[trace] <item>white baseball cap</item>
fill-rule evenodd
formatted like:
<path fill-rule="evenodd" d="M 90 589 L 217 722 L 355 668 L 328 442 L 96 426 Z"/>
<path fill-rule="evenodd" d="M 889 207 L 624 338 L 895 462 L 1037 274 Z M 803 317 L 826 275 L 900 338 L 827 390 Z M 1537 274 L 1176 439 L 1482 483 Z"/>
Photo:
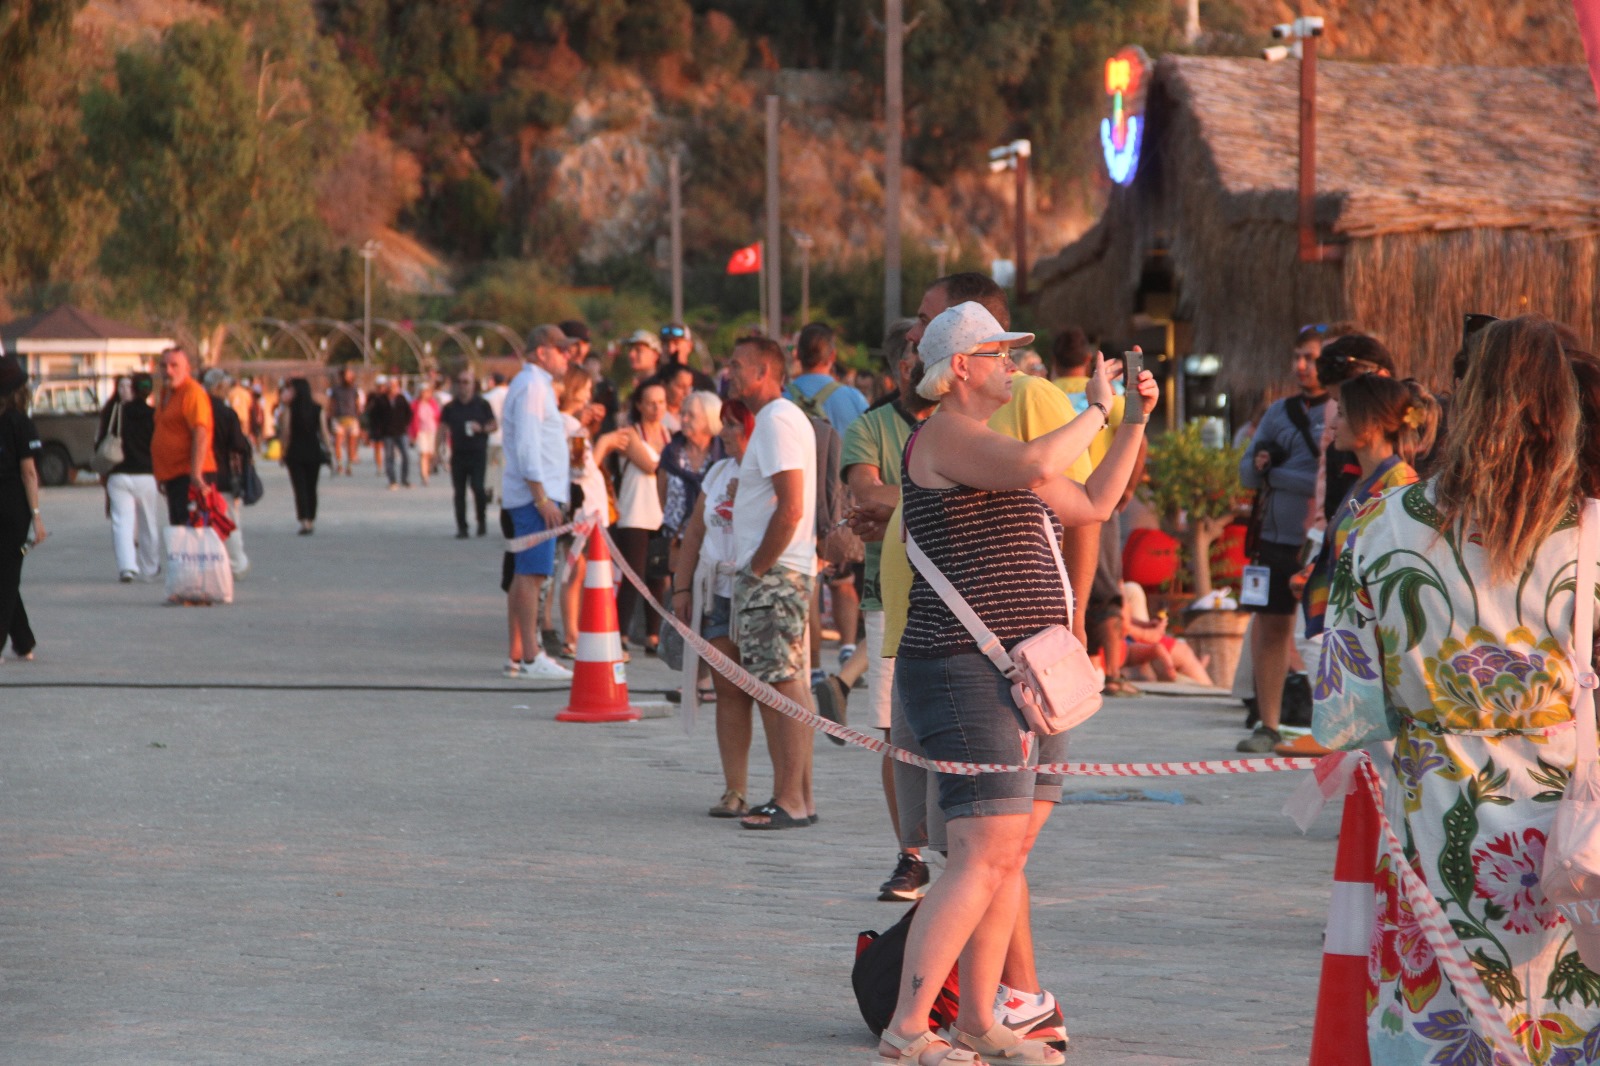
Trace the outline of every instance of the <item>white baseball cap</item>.
<path fill-rule="evenodd" d="M 969 354 L 983 344 L 1004 342 L 1007 347 L 1028 345 L 1035 340 L 1033 333 L 1005 331 L 987 308 L 975 301 L 967 301 L 945 310 L 930 322 L 918 344 L 918 353 L 925 366 L 932 367 L 958 354 Z"/>

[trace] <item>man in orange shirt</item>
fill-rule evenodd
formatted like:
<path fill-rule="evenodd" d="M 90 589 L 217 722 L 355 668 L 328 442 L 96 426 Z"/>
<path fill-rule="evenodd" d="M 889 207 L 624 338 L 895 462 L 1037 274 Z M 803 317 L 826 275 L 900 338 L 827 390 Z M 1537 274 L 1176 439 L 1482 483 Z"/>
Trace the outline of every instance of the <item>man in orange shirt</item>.
<path fill-rule="evenodd" d="M 160 364 L 164 385 L 160 395 L 151 445 L 151 455 L 154 476 L 166 498 L 170 525 L 187 525 L 189 493 L 192 484 L 212 481 L 216 468 L 211 444 L 213 417 L 210 399 L 204 388 L 192 376 L 189 358 L 182 348 L 169 348 L 161 354 Z"/>

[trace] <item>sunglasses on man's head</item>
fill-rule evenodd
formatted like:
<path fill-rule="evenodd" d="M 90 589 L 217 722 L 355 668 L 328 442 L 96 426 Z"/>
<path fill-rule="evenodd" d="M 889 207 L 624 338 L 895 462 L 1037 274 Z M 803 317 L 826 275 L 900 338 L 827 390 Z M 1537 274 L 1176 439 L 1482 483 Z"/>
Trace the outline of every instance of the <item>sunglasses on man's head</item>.
<path fill-rule="evenodd" d="M 661 331 L 661 336 L 667 338 L 680 339 L 686 336 L 686 330 L 682 327 L 663 327 Z"/>

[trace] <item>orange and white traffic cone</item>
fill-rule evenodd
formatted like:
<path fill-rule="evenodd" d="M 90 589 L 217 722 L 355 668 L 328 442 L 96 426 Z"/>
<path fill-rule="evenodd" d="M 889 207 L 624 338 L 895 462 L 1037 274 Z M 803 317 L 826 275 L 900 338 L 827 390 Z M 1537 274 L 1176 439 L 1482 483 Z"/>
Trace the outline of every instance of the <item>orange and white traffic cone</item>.
<path fill-rule="evenodd" d="M 603 531 L 597 529 L 590 537 L 579 616 L 579 632 L 568 707 L 555 717 L 558 722 L 617 722 L 638 720 L 642 715 L 629 701 L 615 598 L 612 565 Z"/>
<path fill-rule="evenodd" d="M 1378 856 L 1379 819 L 1373 796 L 1358 773 L 1354 775 L 1344 803 L 1324 945 L 1324 954 L 1309 1062 L 1310 1066 L 1371 1066 L 1367 1034 L 1368 956 L 1375 918 L 1375 868 Z"/>

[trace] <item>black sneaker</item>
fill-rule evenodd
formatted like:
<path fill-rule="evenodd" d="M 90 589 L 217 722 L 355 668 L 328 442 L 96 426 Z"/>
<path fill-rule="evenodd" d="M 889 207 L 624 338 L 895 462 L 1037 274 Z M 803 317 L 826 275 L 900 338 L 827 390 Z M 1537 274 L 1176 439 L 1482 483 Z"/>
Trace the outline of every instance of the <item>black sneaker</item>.
<path fill-rule="evenodd" d="M 928 867 L 918 856 L 905 852 L 900 852 L 895 870 L 891 877 L 880 886 L 879 901 L 914 901 L 920 899 L 926 892 L 930 879 Z"/>

